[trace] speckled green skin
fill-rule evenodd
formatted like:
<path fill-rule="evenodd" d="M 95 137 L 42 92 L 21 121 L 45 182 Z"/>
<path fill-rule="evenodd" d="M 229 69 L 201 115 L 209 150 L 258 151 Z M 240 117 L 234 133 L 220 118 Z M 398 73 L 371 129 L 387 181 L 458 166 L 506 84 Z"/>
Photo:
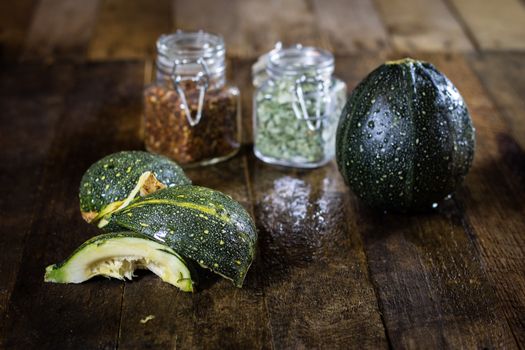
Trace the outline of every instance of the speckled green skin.
<path fill-rule="evenodd" d="M 475 144 L 475 133 L 466 104 L 453 84 L 431 64 L 409 59 L 383 64 L 368 75 L 354 90 L 343 111 L 338 127 L 336 138 L 336 156 L 338 167 L 345 181 L 359 198 L 372 207 L 402 211 L 425 210 L 454 191 L 467 173 L 473 160 Z"/>
<path fill-rule="evenodd" d="M 170 186 L 191 184 L 191 181 L 187 178 L 182 169 L 176 163 L 165 157 L 141 151 L 123 151 L 117 153 L 111 154 L 101 159 L 92 165 L 86 172 L 82 178 L 79 191 L 80 207 L 81 211 L 86 212 L 94 211 L 99 212 L 110 203 L 122 200 L 126 198 L 134 188 L 142 174 L 147 171 L 153 172 L 157 179 L 165 185 Z"/>
<path fill-rule="evenodd" d="M 246 274 L 255 256 L 257 237 L 255 225 L 250 216 L 240 204 L 225 194 L 207 188 L 195 186 L 176 186 L 178 187 L 164 189 L 144 197 L 137 198 L 124 209 L 114 213 L 110 219 L 110 227 L 117 226 L 147 235 L 167 244 L 184 257 L 194 260 L 202 266 L 233 281 L 236 286 L 241 287 Z"/>

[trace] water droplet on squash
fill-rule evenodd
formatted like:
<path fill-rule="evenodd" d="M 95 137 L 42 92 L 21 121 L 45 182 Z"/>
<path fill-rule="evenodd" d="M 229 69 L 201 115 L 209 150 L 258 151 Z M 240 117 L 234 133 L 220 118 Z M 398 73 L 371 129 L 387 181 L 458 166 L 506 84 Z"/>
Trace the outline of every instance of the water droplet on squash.
<path fill-rule="evenodd" d="M 370 120 L 368 123 L 368 127 L 372 129 L 373 127 L 374 129 L 375 124 L 373 120 Z"/>

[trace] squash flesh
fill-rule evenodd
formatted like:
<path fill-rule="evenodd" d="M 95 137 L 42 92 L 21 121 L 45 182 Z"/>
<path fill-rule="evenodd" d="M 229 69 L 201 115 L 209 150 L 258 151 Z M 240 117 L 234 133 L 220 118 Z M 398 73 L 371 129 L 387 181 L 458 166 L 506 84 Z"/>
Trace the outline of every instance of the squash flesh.
<path fill-rule="evenodd" d="M 169 247 L 137 234 L 129 233 L 112 233 L 98 236 L 81 245 L 71 256 L 62 263 L 46 267 L 45 281 L 59 283 L 81 283 L 97 275 L 125 280 L 133 278 L 135 269 L 147 269 L 159 276 L 162 280 L 175 286 L 184 291 L 193 291 L 193 286 L 190 273 L 181 257 Z"/>

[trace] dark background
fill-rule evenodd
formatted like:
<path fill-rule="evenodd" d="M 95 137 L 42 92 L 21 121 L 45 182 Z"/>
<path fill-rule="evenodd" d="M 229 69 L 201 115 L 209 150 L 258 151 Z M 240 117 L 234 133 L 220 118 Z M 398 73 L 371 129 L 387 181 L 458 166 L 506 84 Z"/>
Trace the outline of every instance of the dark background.
<path fill-rule="evenodd" d="M 219 348 L 327 348 L 525 348 L 525 92 L 525 0 L 303 0 L 275 1 L 235 0 L 193 1 L 149 0 L 21 0 L 0 2 L 0 231 L 0 348 Z M 187 172 L 195 183 L 226 192 L 242 203 L 255 217 L 259 231 L 259 254 L 241 290 L 224 280 L 213 280 L 199 294 L 185 294 L 145 272 L 132 282 L 98 279 L 79 285 L 43 284 L 44 267 L 65 258 L 77 245 L 98 232 L 80 219 L 77 195 L 79 179 L 90 164 L 106 154 L 123 149 L 141 149 L 141 93 L 151 78 L 156 37 L 176 29 L 201 29 L 222 34 L 227 44 L 230 80 L 241 88 L 243 99 L 244 148 L 239 155 L 226 163 Z M 280 40 L 287 44 L 299 42 L 324 47 L 336 53 L 336 72 L 352 89 L 368 72 L 387 59 L 410 56 L 432 62 L 454 82 L 468 103 L 477 132 L 477 148 L 473 169 L 453 199 L 442 204 L 436 213 L 415 216 L 374 213 L 361 206 L 343 183 L 334 163 L 312 171 L 284 170 L 262 164 L 251 154 L 251 63 Z M 144 324 L 139 321 L 149 315 L 156 317 Z"/>

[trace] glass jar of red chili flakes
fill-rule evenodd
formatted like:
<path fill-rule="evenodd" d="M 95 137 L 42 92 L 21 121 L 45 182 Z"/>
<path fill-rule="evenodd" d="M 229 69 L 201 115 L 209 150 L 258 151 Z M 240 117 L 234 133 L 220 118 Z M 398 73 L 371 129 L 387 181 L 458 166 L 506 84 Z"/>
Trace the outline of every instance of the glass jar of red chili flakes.
<path fill-rule="evenodd" d="M 161 36 L 157 42 L 156 81 L 145 89 L 144 95 L 145 117 L 145 146 L 148 151 L 168 156 L 182 165 L 189 166 L 212 164 L 229 158 L 236 154 L 240 146 L 240 94 L 237 88 L 226 83 L 225 74 L 225 46 L 222 37 L 204 32 L 185 32 L 179 31 L 173 34 Z"/>

